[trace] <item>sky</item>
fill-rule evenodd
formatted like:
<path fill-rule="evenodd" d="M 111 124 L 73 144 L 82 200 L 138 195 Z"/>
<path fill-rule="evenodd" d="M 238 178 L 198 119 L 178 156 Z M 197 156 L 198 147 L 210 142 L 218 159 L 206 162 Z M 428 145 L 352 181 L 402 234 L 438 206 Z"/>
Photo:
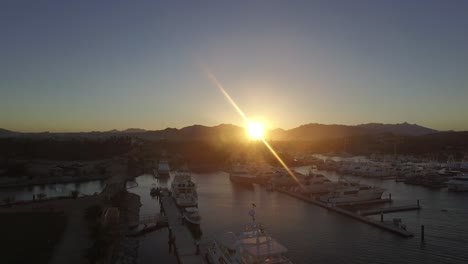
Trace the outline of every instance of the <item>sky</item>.
<path fill-rule="evenodd" d="M 352 125 L 371 122 L 390 123 L 410 122 L 440 130 L 468 130 L 468 1 L 409 1 L 405 0 L 305 1 L 103 1 L 40 1 L 0 0 L 0 128 L 27 132 L 50 131 L 58 132 L 110 130 L 134 127 L 148 129 L 178 128 L 194 124 L 211 126 L 223 123 L 243 125 L 242 119 L 207 75 L 207 69 L 214 75 L 249 118 L 263 122 L 269 128 L 292 128 L 309 123 L 340 124 Z"/>

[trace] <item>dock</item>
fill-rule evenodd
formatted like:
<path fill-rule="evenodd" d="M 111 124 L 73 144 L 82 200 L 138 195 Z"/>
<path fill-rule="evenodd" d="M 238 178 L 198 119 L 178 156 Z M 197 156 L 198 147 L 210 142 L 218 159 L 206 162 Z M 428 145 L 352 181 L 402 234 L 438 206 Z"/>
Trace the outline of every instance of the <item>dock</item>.
<path fill-rule="evenodd" d="M 199 249 L 197 250 L 196 242 L 187 226 L 182 223 L 181 214 L 173 198 L 169 196 L 161 196 L 161 204 L 164 211 L 167 217 L 168 225 L 170 229 L 169 233 L 174 237 L 174 247 L 175 253 L 180 264 L 204 264 L 205 262 L 201 253 Z"/>
<path fill-rule="evenodd" d="M 129 231 L 126 235 L 127 236 L 132 237 L 136 237 L 147 233 L 153 231 L 160 229 L 164 227 L 167 227 L 167 218 L 164 216 L 160 216 L 162 215 L 158 214 L 154 216 L 148 216 L 140 217 L 139 220 L 138 226 Z"/>
<path fill-rule="evenodd" d="M 406 237 L 413 237 L 414 235 L 413 233 L 401 228 L 390 225 L 383 222 L 379 222 L 358 214 L 352 212 L 339 207 L 327 204 L 306 196 L 299 194 L 280 188 L 275 188 L 275 190 L 299 199 L 316 205 L 324 208 L 330 211 L 333 211 L 350 217 L 365 223 L 382 229 L 401 236 Z"/>
<path fill-rule="evenodd" d="M 387 203 L 391 203 L 392 201 L 391 199 L 387 198 L 386 199 L 382 199 L 366 201 L 353 202 L 343 203 L 338 203 L 335 205 L 340 206 L 352 206 L 367 205 L 374 204 Z"/>
<path fill-rule="evenodd" d="M 418 205 L 408 205 L 406 206 L 391 207 L 385 208 L 379 208 L 366 210 L 362 210 L 358 212 L 359 214 L 364 216 L 381 214 L 397 212 L 415 210 L 419 210 L 422 208 Z"/>

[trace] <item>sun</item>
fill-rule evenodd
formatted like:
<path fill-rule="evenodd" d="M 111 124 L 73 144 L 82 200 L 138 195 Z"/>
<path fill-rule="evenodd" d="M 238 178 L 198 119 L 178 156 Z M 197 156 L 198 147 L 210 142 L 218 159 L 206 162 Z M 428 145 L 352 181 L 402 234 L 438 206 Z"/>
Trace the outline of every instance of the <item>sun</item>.
<path fill-rule="evenodd" d="M 263 139 L 265 129 L 263 124 L 259 122 L 250 122 L 247 127 L 247 130 L 248 134 L 251 139 L 258 140 Z"/>

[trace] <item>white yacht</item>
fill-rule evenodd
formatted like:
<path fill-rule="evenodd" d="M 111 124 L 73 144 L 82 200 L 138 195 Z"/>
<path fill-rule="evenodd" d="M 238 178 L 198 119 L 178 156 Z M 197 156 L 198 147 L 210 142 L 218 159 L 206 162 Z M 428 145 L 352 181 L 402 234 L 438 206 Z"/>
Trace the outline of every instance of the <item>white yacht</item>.
<path fill-rule="evenodd" d="M 361 184 L 355 181 L 347 181 L 341 180 L 333 189 L 329 194 L 319 197 L 320 201 L 330 203 L 342 203 L 355 202 L 368 201 L 380 199 L 385 189 L 377 187 L 373 187 L 368 185 Z"/>
<path fill-rule="evenodd" d="M 256 176 L 250 172 L 249 167 L 245 165 L 241 165 L 240 164 L 233 166 L 232 169 L 229 174 L 230 180 L 235 183 L 250 185 L 251 185 L 256 182 Z"/>
<path fill-rule="evenodd" d="M 164 158 L 161 158 L 159 161 L 157 173 L 158 173 L 159 177 L 165 177 L 169 176 L 170 169 L 168 160 Z"/>
<path fill-rule="evenodd" d="M 451 180 L 448 181 L 448 188 L 449 190 L 458 191 L 468 191 L 468 176 L 462 175 L 461 175 L 453 177 Z"/>
<path fill-rule="evenodd" d="M 255 181 L 258 183 L 265 183 L 267 182 L 275 176 L 279 174 L 278 173 L 275 168 L 271 167 L 273 166 L 262 164 L 264 165 L 256 166 L 254 172 L 253 170 L 253 174 L 255 177 Z"/>
<path fill-rule="evenodd" d="M 198 209 L 197 207 L 187 207 L 183 212 L 183 216 L 186 221 L 191 224 L 195 225 L 199 225 L 201 220 Z"/>
<path fill-rule="evenodd" d="M 182 209 L 183 218 L 189 229 L 192 233 L 194 237 L 199 239 L 201 237 L 202 233 L 201 226 L 200 228 L 201 218 L 197 207 L 186 207 Z"/>
<path fill-rule="evenodd" d="M 246 226 L 244 230 L 240 234 L 236 235 L 232 232 L 226 233 L 214 240 L 207 248 L 206 256 L 210 264 L 292 264 L 292 262 L 285 256 L 288 251 L 287 248 L 282 245 L 267 233 L 261 224 L 255 222 L 255 212 L 252 208 L 250 214 L 252 218 L 252 222 Z"/>
<path fill-rule="evenodd" d="M 197 194 L 196 185 L 192 180 L 190 174 L 186 173 L 180 173 L 175 175 L 173 180 L 171 184 L 172 194 L 176 202 L 179 207 L 196 207 L 198 204 L 198 198 Z"/>
<path fill-rule="evenodd" d="M 303 186 L 306 190 L 307 191 L 312 194 L 327 193 L 335 184 L 322 174 L 318 174 L 314 173 L 310 170 L 308 174 L 304 178 L 305 180 Z"/>

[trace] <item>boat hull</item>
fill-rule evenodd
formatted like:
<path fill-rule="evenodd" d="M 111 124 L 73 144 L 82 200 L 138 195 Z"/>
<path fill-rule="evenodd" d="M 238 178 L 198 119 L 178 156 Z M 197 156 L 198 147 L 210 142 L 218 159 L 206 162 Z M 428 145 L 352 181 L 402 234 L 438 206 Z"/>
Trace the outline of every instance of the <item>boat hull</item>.
<path fill-rule="evenodd" d="M 200 221 L 194 220 L 189 217 L 185 215 L 184 214 L 184 218 L 187 223 L 194 225 L 200 225 Z"/>
<path fill-rule="evenodd" d="M 183 218 L 184 224 L 186 224 L 188 228 L 191 232 L 193 236 L 195 239 L 199 239 L 201 237 L 202 233 L 201 227 L 200 224 L 200 218 L 198 217 L 197 219 L 193 219 L 189 216 L 187 212 L 184 212 L 183 214 Z"/>
<path fill-rule="evenodd" d="M 174 199 L 176 203 L 176 205 L 180 208 L 194 207 L 198 207 L 198 201 L 195 199 L 191 201 L 187 201 L 186 199 L 182 199 L 174 197 Z"/>

